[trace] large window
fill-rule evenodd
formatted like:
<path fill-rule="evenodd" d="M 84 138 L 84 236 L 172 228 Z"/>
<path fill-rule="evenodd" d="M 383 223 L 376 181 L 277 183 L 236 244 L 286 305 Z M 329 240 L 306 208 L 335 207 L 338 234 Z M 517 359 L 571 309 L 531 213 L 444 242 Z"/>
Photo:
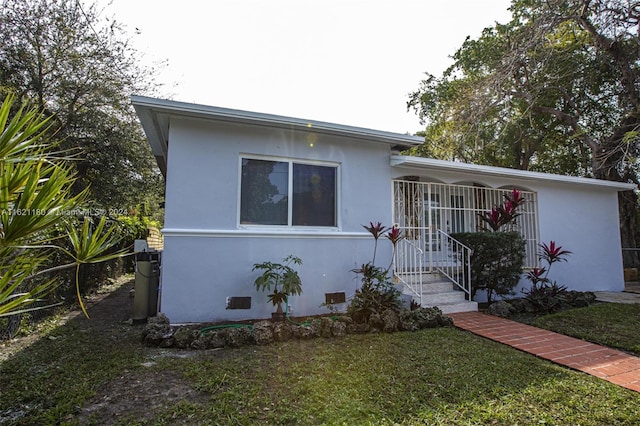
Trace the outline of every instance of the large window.
<path fill-rule="evenodd" d="M 302 163 L 287 161 L 276 161 L 260 159 L 243 158 L 241 169 L 240 219 L 241 225 L 266 225 L 332 227 L 337 226 L 336 192 L 337 180 L 337 166 Z"/>

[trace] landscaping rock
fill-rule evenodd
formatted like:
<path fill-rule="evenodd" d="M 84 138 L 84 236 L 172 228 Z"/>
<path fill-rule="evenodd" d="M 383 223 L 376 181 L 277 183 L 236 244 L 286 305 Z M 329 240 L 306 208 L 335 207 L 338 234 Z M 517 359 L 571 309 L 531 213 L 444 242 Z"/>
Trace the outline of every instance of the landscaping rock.
<path fill-rule="evenodd" d="M 430 308 L 421 308 L 410 311 L 404 310 L 400 314 L 401 329 L 409 331 L 415 331 L 419 329 L 430 328 L 452 325 L 453 323 L 451 318 L 443 315 L 441 310 L 435 306 Z"/>
<path fill-rule="evenodd" d="M 525 298 L 515 298 L 517 299 L 512 299 L 508 302 L 514 307 L 516 313 L 521 313 L 528 312 L 530 313 L 535 311 L 535 308 L 532 303 L 531 303 Z"/>
<path fill-rule="evenodd" d="M 282 342 L 289 341 L 292 337 L 292 327 L 290 323 L 284 322 L 279 322 L 274 324 L 273 329 L 273 337 L 275 341 Z"/>
<path fill-rule="evenodd" d="M 196 349 L 213 349 L 220 348 L 225 346 L 225 342 L 222 336 L 218 332 L 207 331 L 203 332 L 199 332 L 197 336 L 191 344 L 191 348 Z"/>
<path fill-rule="evenodd" d="M 333 326 L 334 322 L 331 318 L 327 317 L 322 317 L 320 320 L 320 326 L 319 335 L 322 337 L 328 338 L 333 336 L 332 331 Z"/>
<path fill-rule="evenodd" d="M 367 333 L 371 331 L 371 327 L 369 323 L 357 323 L 353 322 L 355 323 L 350 324 L 347 329 L 348 333 Z"/>
<path fill-rule="evenodd" d="M 149 318 L 142 332 L 142 338 L 145 343 L 150 346 L 159 346 L 166 340 L 171 339 L 174 333 L 169 320 L 164 313 L 160 313 L 156 316 Z"/>
<path fill-rule="evenodd" d="M 321 326 L 322 323 L 321 320 L 316 318 L 317 319 L 313 319 L 310 324 L 310 328 L 311 328 L 315 337 L 319 337 L 320 336 Z"/>
<path fill-rule="evenodd" d="M 243 327 L 237 328 L 229 328 L 223 329 L 218 332 L 219 336 L 224 340 L 225 346 L 234 347 L 240 347 L 251 344 L 255 343 L 254 335 L 252 331 L 249 327 Z"/>
<path fill-rule="evenodd" d="M 253 333 L 254 339 L 257 345 L 268 345 L 274 341 L 273 324 L 271 321 L 266 320 L 258 322 L 253 325 Z"/>
<path fill-rule="evenodd" d="M 209 337 L 208 335 L 203 333 L 199 333 L 191 343 L 190 348 L 198 350 L 202 350 L 207 349 L 207 342 Z"/>
<path fill-rule="evenodd" d="M 389 308 L 381 314 L 372 314 L 368 323 L 357 323 L 349 316 L 320 317 L 301 324 L 290 322 L 258 321 L 252 325 L 246 324 L 235 324 L 202 328 L 186 327 L 172 328 L 168 319 L 162 314 L 150 319 L 143 331 L 143 339 L 149 345 L 166 348 L 171 347 L 200 350 L 251 345 L 266 345 L 276 342 L 285 342 L 293 338 L 298 339 L 341 337 L 353 333 L 395 332 L 401 330 L 414 331 L 421 328 L 453 325 L 452 319 L 443 315 L 439 308 L 422 308 L 412 311 L 404 310 L 399 313 Z"/>
<path fill-rule="evenodd" d="M 499 317 L 506 318 L 510 317 L 516 310 L 510 303 L 504 300 L 500 300 L 495 302 L 494 302 L 488 307 L 487 312 L 488 314 Z"/>
<path fill-rule="evenodd" d="M 339 316 L 334 320 L 337 321 L 342 322 L 348 325 L 353 323 L 353 319 L 351 317 L 344 315 L 340 316 Z"/>
<path fill-rule="evenodd" d="M 225 346 L 225 341 L 223 337 L 217 332 L 213 332 L 215 333 L 210 333 L 208 340 L 207 338 L 207 343 L 206 348 L 209 349 L 214 349 L 221 348 Z"/>
<path fill-rule="evenodd" d="M 198 330 L 193 330 L 186 327 L 182 327 L 177 329 L 174 334 L 173 337 L 175 341 L 175 347 L 182 349 L 186 349 L 191 347 L 191 343 L 195 340 L 198 334 Z"/>
<path fill-rule="evenodd" d="M 370 315 L 368 323 L 369 323 L 370 328 L 369 332 L 379 332 L 384 329 L 385 324 L 380 314 L 374 313 Z"/>
<path fill-rule="evenodd" d="M 346 335 L 347 333 L 347 325 L 345 322 L 337 321 L 333 321 L 333 323 L 331 329 L 331 333 L 333 337 L 342 337 Z"/>
<path fill-rule="evenodd" d="M 384 324 L 382 330 L 382 331 L 391 333 L 397 331 L 398 331 L 400 322 L 397 312 L 391 309 L 387 309 L 382 313 L 381 318 Z"/>
<path fill-rule="evenodd" d="M 311 326 L 301 325 L 295 325 L 291 327 L 292 331 L 292 337 L 298 339 L 308 339 L 318 337 L 314 330 Z"/>
<path fill-rule="evenodd" d="M 163 339 L 162 339 L 158 345 L 158 347 L 163 348 L 170 348 L 174 346 L 175 344 L 175 340 L 171 335 L 171 337 Z"/>

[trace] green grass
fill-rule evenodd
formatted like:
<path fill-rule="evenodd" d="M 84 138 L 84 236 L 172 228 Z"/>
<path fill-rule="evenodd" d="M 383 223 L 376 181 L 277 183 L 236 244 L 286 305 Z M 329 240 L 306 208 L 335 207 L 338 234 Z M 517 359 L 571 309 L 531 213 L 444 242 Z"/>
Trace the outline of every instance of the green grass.
<path fill-rule="evenodd" d="M 535 320 L 532 325 L 596 343 L 631 352 L 640 355 L 640 304 L 629 304 L 603 303 L 584 308 L 574 309 L 541 317 Z"/>
<path fill-rule="evenodd" d="M 139 329 L 120 323 L 100 333 L 87 332 L 85 320 L 74 320 L 50 332 L 35 344 L 0 363 L 0 415 L 21 409 L 27 414 L 10 424 L 79 424 L 79 411 L 101 389 L 121 389 L 113 385 L 124 377 L 130 377 L 129 384 L 141 377 L 157 377 L 156 383 L 142 387 L 144 393 L 162 388 L 167 374 L 187 384 L 195 394 L 152 407 L 144 404 L 124 411 L 111 418 L 91 417 L 93 424 L 145 425 L 204 424 L 241 425 L 253 424 L 406 425 L 528 425 L 533 424 L 640 425 L 640 395 L 599 379 L 555 365 L 508 347 L 453 328 L 429 329 L 411 333 L 352 335 L 339 339 L 320 339 L 201 352 L 189 357 L 166 356 L 184 352 L 143 347 L 139 340 Z M 608 311 L 597 310 L 588 315 L 601 318 L 592 324 L 609 323 Z M 141 367 L 142 363 L 156 362 L 152 367 Z"/>
<path fill-rule="evenodd" d="M 74 320 L 62 327 L 52 330 L 44 335 L 42 339 L 6 361 L 0 364 L 0 413 L 6 410 L 26 410 L 31 414 L 19 424 L 57 424 L 75 412 L 89 398 L 94 395 L 97 387 L 101 384 L 138 367 L 143 359 L 140 349 L 139 338 L 122 338 L 115 332 L 109 335 L 93 334 L 86 331 L 80 321 Z"/>
<path fill-rule="evenodd" d="M 198 423 L 215 419 L 224 424 L 458 424 L 635 424 L 640 422 L 639 395 L 591 377 L 562 368 L 509 348 L 451 328 L 405 333 L 350 336 L 344 339 L 307 341 L 230 351 L 223 359 L 164 361 L 163 368 L 178 368 L 196 387 L 210 396 L 210 403 L 193 419 Z"/>

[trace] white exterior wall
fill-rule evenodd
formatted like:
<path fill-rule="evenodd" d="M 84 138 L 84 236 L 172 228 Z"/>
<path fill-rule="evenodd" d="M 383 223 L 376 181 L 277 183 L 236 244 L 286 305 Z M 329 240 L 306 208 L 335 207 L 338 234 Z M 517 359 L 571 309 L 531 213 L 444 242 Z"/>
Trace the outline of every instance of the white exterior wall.
<path fill-rule="evenodd" d="M 540 232 L 540 241 L 548 244 L 551 239 L 573 253 L 567 257 L 567 262 L 553 263 L 549 278 L 571 289 L 583 291 L 624 291 L 623 266 L 620 235 L 617 192 L 565 185 L 554 185 L 548 184 L 535 189 L 538 193 Z"/>
<path fill-rule="evenodd" d="M 393 173 L 394 178 L 410 175 L 420 176 L 423 181 L 436 181 L 451 184 L 467 184 L 475 182 L 491 188 L 507 188 L 515 186 L 536 192 L 538 199 L 539 241 L 547 244 L 552 240 L 573 253 L 567 257 L 567 262 L 556 263 L 552 266 L 549 278 L 573 290 L 586 291 L 622 291 L 624 287 L 623 268 L 619 224 L 617 191 L 613 189 L 565 182 L 553 182 L 529 179 L 482 176 L 463 172 L 455 173 L 423 168 L 395 167 Z M 530 282 L 524 278 L 516 289 L 516 296 L 522 296 L 520 290 L 530 286 Z"/>
<path fill-rule="evenodd" d="M 292 315 L 310 315 L 330 312 L 320 305 L 325 301 L 324 293 L 344 291 L 348 297 L 353 295 L 357 282 L 351 270 L 371 260 L 374 239 L 360 225 L 375 221 L 391 224 L 391 175 L 388 145 L 333 137 L 312 132 L 298 132 L 243 125 L 223 124 L 191 119 L 171 119 L 169 142 L 162 277 L 161 309 L 173 323 L 268 318 L 275 309 L 267 300 L 267 293 L 256 292 L 253 282 L 259 273 L 251 271 L 253 264 L 265 261 L 278 262 L 291 253 L 304 261 L 297 269 L 302 279 L 303 295 L 291 298 Z M 241 154 L 271 156 L 285 159 L 322 161 L 338 163 L 338 229 L 318 230 L 274 230 L 270 228 L 242 228 L 238 223 Z M 251 310 L 225 310 L 226 297 L 252 296 Z M 387 265 L 390 258 L 390 245 L 382 240 L 378 252 L 379 266 Z"/>

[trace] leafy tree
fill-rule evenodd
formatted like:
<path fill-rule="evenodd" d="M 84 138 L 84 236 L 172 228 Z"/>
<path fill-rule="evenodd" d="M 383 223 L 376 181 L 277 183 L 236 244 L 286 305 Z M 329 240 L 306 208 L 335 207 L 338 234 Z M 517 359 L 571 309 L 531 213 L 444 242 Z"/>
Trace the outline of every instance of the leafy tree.
<path fill-rule="evenodd" d="M 85 7 L 83 2 L 74 0 L 2 0 L 0 12 L 0 25 L 3 35 L 0 40 L 0 93 L 14 92 L 21 98 L 27 98 L 48 117 L 63 150 L 77 150 L 80 154 L 73 163 L 76 177 L 72 190 L 75 195 L 86 191 L 94 206 L 103 209 L 128 209 L 142 203 L 157 206 L 161 192 L 161 178 L 129 100 L 131 93 L 150 93 L 154 87 L 151 71 L 137 65 L 135 52 L 128 44 L 118 23 L 112 20 L 103 21 L 94 5 Z"/>
<path fill-rule="evenodd" d="M 512 21 L 485 29 L 477 40 L 467 39 L 453 57 L 455 62 L 439 79 L 429 74 L 418 91 L 412 94 L 409 103 L 428 125 L 426 132 L 427 143 L 416 150 L 417 154 L 509 167 L 638 183 L 638 153 L 640 145 L 640 10 L 638 3 L 621 0 L 512 0 Z M 622 241 L 624 246 L 636 246 L 636 196 L 630 192 L 620 194 Z"/>
<path fill-rule="evenodd" d="M 10 96 L 5 99 L 0 108 L 0 317 L 29 310 L 32 303 L 52 290 L 58 281 L 52 280 L 41 282 L 34 279 L 45 273 L 75 267 L 77 275 L 81 264 L 97 262 L 116 257 L 121 253 L 107 254 L 118 241 L 114 227 L 107 227 L 104 216 L 94 228 L 86 217 L 79 232 L 74 227 L 73 212 L 80 208 L 87 195 L 87 191 L 74 195 L 72 189 L 74 182 L 73 170 L 60 152 L 52 151 L 52 145 L 47 138 L 52 122 L 33 109 L 18 108 L 13 118 L 9 119 L 14 97 Z M 71 252 L 48 238 L 48 230 L 58 226 L 65 226 L 72 248 Z M 67 255 L 67 263 L 47 268 L 42 268 L 50 254 L 58 249 Z M 79 292 L 79 281 L 75 280 L 80 304 L 86 315 Z"/>

